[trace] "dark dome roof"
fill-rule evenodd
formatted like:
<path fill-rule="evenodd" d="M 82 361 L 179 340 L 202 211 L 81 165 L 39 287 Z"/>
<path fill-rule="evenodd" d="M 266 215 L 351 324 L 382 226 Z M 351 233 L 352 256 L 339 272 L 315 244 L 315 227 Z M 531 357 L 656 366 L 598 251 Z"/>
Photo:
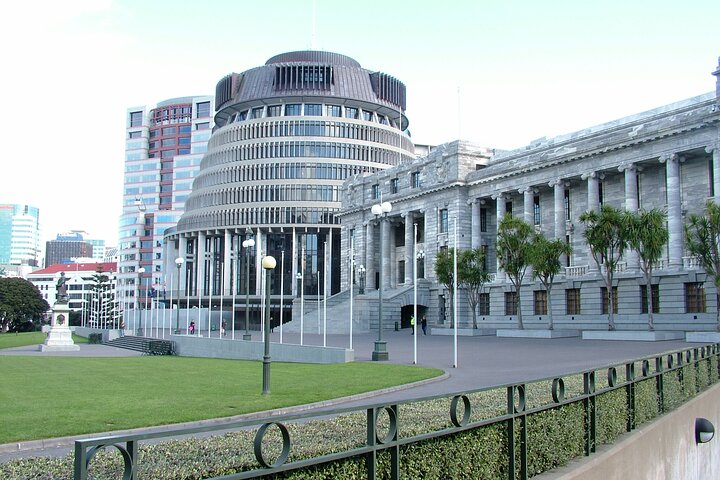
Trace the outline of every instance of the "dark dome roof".
<path fill-rule="evenodd" d="M 289 52 L 277 55 L 269 59 L 265 65 L 281 63 L 302 62 L 308 62 L 329 64 L 360 68 L 361 66 L 357 61 L 347 56 L 331 52 L 319 51 L 296 51 L 294 52 Z"/>

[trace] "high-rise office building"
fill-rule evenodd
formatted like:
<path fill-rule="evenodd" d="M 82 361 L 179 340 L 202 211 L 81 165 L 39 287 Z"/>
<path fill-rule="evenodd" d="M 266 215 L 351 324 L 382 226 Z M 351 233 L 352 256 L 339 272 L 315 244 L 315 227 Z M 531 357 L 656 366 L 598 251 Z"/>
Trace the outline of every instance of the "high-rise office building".
<path fill-rule="evenodd" d="M 124 308 L 132 308 L 134 304 L 135 285 L 138 279 L 141 290 L 147 285 L 157 285 L 165 282 L 162 254 L 162 243 L 165 230 L 175 226 L 184 210 L 185 201 L 191 190 L 192 182 L 198 170 L 212 131 L 213 98 L 209 96 L 196 96 L 170 99 L 159 103 L 154 107 L 141 106 L 128 109 L 126 119 L 126 143 L 123 194 L 123 212 L 120 218 L 118 276 L 119 297 L 125 302 Z M 141 291 L 139 296 L 145 298 Z"/>
<path fill-rule="evenodd" d="M 39 211 L 38 207 L 20 204 L 0 204 L 0 266 L 23 266 L 34 267 L 38 266 L 40 251 L 39 247 L 40 239 Z"/>
<path fill-rule="evenodd" d="M 92 259 L 98 261 L 103 261 L 105 257 L 105 241 L 98 239 L 90 239 L 88 233 L 80 230 L 71 230 L 73 231 L 57 235 L 55 240 L 46 242 L 45 267 L 56 264 L 62 264 L 75 263 L 78 259 L 87 260 Z"/>
<path fill-rule="evenodd" d="M 175 268 L 174 258 L 183 257 L 182 271 L 178 269 L 181 297 L 188 298 L 190 304 L 207 304 L 208 296 L 251 293 L 256 305 L 261 291 L 260 278 L 256 276 L 262 255 L 271 254 L 277 259 L 276 279 L 270 287 L 272 294 L 279 295 L 283 284 L 285 299 L 298 293 L 298 274 L 302 274 L 305 295 L 318 297 L 338 292 L 340 288 L 340 224 L 335 215 L 339 209 L 342 184 L 348 177 L 381 170 L 415 158 L 413 145 L 407 129 L 405 84 L 387 74 L 365 69 L 354 59 L 336 53 L 317 51 L 299 51 L 277 55 L 259 67 L 225 76 L 216 87 L 215 129 L 178 226 L 167 234 L 166 270 Z M 252 264 L 248 291 L 241 261 Z M 241 247 L 251 237 L 255 245 L 249 249 Z"/>

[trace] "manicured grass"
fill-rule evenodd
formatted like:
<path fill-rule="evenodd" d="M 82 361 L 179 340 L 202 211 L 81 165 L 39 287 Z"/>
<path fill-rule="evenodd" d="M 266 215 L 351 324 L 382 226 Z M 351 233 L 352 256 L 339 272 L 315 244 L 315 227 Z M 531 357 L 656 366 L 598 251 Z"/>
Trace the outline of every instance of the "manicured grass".
<path fill-rule="evenodd" d="M 273 363 L 271 369 L 271 395 L 262 396 L 262 362 L 174 357 L 144 357 L 98 358 L 0 356 L 0 438 L 0 444 L 16 441 L 84 434 L 229 416 L 330 399 L 416 381 L 440 375 L 440 370 L 390 364 L 358 363 L 323 365 Z"/>
<path fill-rule="evenodd" d="M 43 343 L 48 336 L 42 332 L 25 332 L 23 333 L 8 333 L 0 334 L 0 349 L 32 345 L 38 345 Z M 87 338 L 74 335 L 72 336 L 74 343 L 87 343 Z"/>

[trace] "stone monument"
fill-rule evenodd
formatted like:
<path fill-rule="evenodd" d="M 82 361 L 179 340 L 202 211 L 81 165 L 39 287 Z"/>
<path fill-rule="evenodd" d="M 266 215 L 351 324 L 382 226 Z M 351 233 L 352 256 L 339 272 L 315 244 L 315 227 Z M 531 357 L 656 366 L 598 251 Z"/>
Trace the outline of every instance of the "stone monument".
<path fill-rule="evenodd" d="M 40 351 L 76 351 L 81 350 L 79 346 L 74 344 L 69 326 L 69 316 L 70 310 L 68 305 L 67 282 L 64 272 L 61 272 L 60 277 L 56 285 L 56 301 L 53 306 L 52 310 L 51 328 L 45 343 L 39 346 Z"/>

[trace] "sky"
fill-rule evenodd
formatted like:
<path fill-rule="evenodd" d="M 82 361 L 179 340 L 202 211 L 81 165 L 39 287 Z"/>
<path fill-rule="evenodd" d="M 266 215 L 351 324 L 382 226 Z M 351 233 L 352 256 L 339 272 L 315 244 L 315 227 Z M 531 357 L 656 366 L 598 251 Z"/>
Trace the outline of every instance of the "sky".
<path fill-rule="evenodd" d="M 414 143 L 436 145 L 461 138 L 497 149 L 519 148 L 536 139 L 568 133 L 715 90 L 714 72 L 720 55 L 720 3 L 716 0 L 603 0 L 445 0 L 348 1 L 336 0 L 265 0 L 261 2 L 230 0 L 33 0 L 4 3 L 0 10 L 3 16 L 0 87 L 2 93 L 0 202 L 39 206 L 43 243 L 68 230 L 83 230 L 116 246 L 121 211 L 126 109 L 156 103 L 173 97 L 214 94 L 216 83 L 227 74 L 259 66 L 278 53 L 309 49 L 333 51 L 352 57 L 368 70 L 379 70 L 400 79 L 407 87 L 407 114 Z"/>

